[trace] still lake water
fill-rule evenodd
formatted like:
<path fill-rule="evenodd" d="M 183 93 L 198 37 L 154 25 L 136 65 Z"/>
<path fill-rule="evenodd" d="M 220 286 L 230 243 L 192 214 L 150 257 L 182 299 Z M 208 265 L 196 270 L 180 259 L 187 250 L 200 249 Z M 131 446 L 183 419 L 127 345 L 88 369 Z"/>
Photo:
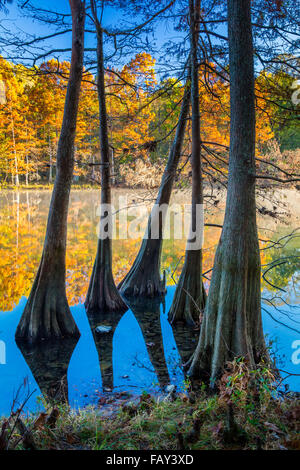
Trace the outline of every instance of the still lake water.
<path fill-rule="evenodd" d="M 48 191 L 3 192 L 0 196 L 0 416 L 9 412 L 13 397 L 25 378 L 30 391 L 35 391 L 27 405 L 27 409 L 34 410 L 41 406 L 36 398 L 43 394 L 53 396 L 68 395 L 71 406 L 80 407 L 91 404 L 97 404 L 102 395 L 125 391 L 136 394 L 145 390 L 158 394 L 171 383 L 183 390 L 186 385 L 181 365 L 189 358 L 197 343 L 198 333 L 182 326 L 173 329 L 166 319 L 175 289 L 173 279 L 177 280 L 183 261 L 185 240 L 171 238 L 163 243 L 162 268 L 167 272 L 168 290 L 163 304 L 156 302 L 132 305 L 124 315 L 105 318 L 87 318 L 83 304 L 96 250 L 99 194 L 97 190 L 74 190 L 71 195 L 68 238 L 67 271 L 67 291 L 72 313 L 81 333 L 79 341 L 51 345 L 45 350 L 20 350 L 14 340 L 14 333 L 26 302 L 40 258 L 45 231 L 50 195 Z M 264 331 L 275 355 L 278 367 L 284 371 L 295 374 L 300 374 L 300 274 L 299 263 L 300 241 L 300 197 L 297 191 L 278 191 L 273 194 L 266 192 L 264 198 L 257 199 L 260 209 L 258 221 L 263 271 L 273 266 L 262 285 L 262 306 Z M 113 241 L 113 265 L 116 282 L 120 281 L 129 268 L 137 253 L 147 218 L 144 214 L 135 230 L 141 232 L 134 238 Z M 115 190 L 114 201 L 117 210 L 125 207 L 124 200 L 132 208 L 147 204 L 150 209 L 155 193 L 139 191 Z M 205 230 L 204 252 L 204 272 L 212 267 L 214 254 L 221 229 L 208 226 Z M 205 219 L 207 223 L 222 224 L 224 204 L 224 196 L 220 191 L 213 200 L 206 204 Z M 291 375 L 283 382 L 296 392 L 300 390 L 299 377 Z M 189 192 L 175 193 L 174 202 L 180 206 L 189 203 Z M 96 334 L 95 327 L 99 325 L 106 325 L 112 328 L 108 333 Z M 275 209 L 277 217 L 272 217 Z M 283 378 L 288 375 L 282 371 Z"/>

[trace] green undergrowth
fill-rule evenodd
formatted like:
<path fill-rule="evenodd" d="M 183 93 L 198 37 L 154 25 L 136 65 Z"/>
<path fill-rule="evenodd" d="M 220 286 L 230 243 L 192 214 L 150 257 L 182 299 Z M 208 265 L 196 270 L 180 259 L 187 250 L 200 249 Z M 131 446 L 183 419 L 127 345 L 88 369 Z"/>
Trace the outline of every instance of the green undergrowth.
<path fill-rule="evenodd" d="M 144 392 L 136 402 L 125 402 L 108 417 L 102 414 L 102 408 L 91 407 L 75 411 L 64 405 L 57 404 L 48 408 L 49 412 L 22 418 L 23 427 L 13 425 L 18 414 L 7 419 L 2 419 L 2 436 L 5 423 L 10 420 L 7 430 L 14 429 L 5 442 L 2 437 L 2 447 L 18 449 L 71 449 L 114 450 L 181 450 L 260 449 L 271 450 L 300 449 L 300 405 L 299 398 L 293 395 L 280 397 L 273 385 L 274 379 L 268 369 L 262 366 L 259 371 L 252 372 L 247 369 L 244 361 L 231 363 L 218 384 L 218 393 L 212 395 L 203 384 L 198 384 L 197 391 L 191 391 L 187 394 L 179 394 L 157 399 Z"/>

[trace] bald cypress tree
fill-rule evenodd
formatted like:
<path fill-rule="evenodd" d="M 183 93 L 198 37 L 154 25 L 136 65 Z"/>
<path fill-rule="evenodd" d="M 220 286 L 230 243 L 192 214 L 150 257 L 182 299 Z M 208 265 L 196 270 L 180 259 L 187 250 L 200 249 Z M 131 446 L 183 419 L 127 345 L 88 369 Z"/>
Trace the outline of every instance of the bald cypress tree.
<path fill-rule="evenodd" d="M 97 15 L 97 4 L 95 0 L 90 1 L 93 20 L 96 28 L 97 40 L 97 67 L 98 77 L 97 84 L 100 122 L 99 133 L 101 153 L 101 207 L 100 230 L 96 256 L 85 302 L 87 312 L 107 312 L 126 311 L 127 307 L 123 301 L 118 291 L 113 278 L 112 269 L 112 243 L 110 231 L 111 213 L 111 193 L 110 168 L 109 147 L 107 117 L 105 89 L 104 63 L 103 42 L 103 29 Z"/>
<path fill-rule="evenodd" d="M 213 385 L 228 361 L 236 357 L 245 357 L 250 367 L 255 367 L 265 350 L 261 313 L 261 270 L 256 218 L 255 185 L 255 112 L 253 44 L 251 22 L 251 0 L 228 0 L 228 25 L 230 68 L 230 94 L 231 116 L 229 170 L 229 176 L 225 215 L 222 232 L 215 257 L 211 283 L 198 345 L 191 361 L 189 376 L 208 378 Z"/>
<path fill-rule="evenodd" d="M 154 210 L 150 215 L 145 234 L 138 254 L 131 268 L 125 277 L 118 286 L 121 293 L 126 297 L 133 299 L 140 296 L 149 298 L 164 295 L 166 291 L 164 281 L 161 277 L 160 269 L 161 259 L 161 253 L 163 238 L 163 216 L 157 217 L 160 209 L 169 204 L 176 174 L 181 155 L 190 104 L 190 78 L 188 75 L 175 135 L 161 182 L 154 209 L 156 212 L 156 220 L 154 225 L 153 220 L 153 216 Z M 151 235 L 155 224 L 158 237 L 155 238 Z"/>
<path fill-rule="evenodd" d="M 175 323 L 179 321 L 183 321 L 192 327 L 205 307 L 206 295 L 202 280 L 202 259 L 201 236 L 199 232 L 204 227 L 200 227 L 201 219 L 199 221 L 199 208 L 203 207 L 203 191 L 202 172 L 201 149 L 200 122 L 199 93 L 198 59 L 197 54 L 197 47 L 199 24 L 200 0 L 189 0 L 190 35 L 191 98 L 192 116 L 192 152 L 191 156 L 192 176 L 192 196 L 191 219 L 191 234 L 196 237 L 194 246 L 188 240 L 185 256 L 184 264 L 176 289 L 172 304 L 168 316 L 170 323 Z"/>
<path fill-rule="evenodd" d="M 57 151 L 56 177 L 50 205 L 45 239 L 42 256 L 36 277 L 21 319 L 16 332 L 16 338 L 33 343 L 45 339 L 68 337 L 79 337 L 79 332 L 70 311 L 67 300 L 65 287 L 66 259 L 67 221 L 70 191 L 73 177 L 74 159 L 74 146 L 79 98 L 83 68 L 85 14 L 85 2 L 80 0 L 69 0 L 72 16 L 72 51 L 70 71 L 64 109 L 63 121 Z"/>

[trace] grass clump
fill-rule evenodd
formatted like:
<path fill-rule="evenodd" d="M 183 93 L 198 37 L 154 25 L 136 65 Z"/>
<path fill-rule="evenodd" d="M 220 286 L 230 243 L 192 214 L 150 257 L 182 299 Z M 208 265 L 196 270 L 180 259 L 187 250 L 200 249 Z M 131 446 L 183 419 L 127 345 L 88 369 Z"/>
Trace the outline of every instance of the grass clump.
<path fill-rule="evenodd" d="M 242 358 L 229 364 L 219 382 L 217 392 L 212 395 L 203 383 L 188 394 L 180 394 L 170 399 L 155 399 L 147 393 L 142 394 L 137 403 L 125 402 L 111 417 L 105 417 L 100 410 L 92 407 L 76 411 L 62 405 L 56 405 L 56 419 L 49 425 L 49 414 L 33 415 L 23 419 L 25 428 L 34 448 L 43 449 L 139 450 L 181 450 L 262 449 L 269 450 L 300 449 L 299 425 L 300 411 L 299 398 L 292 396 L 280 396 L 276 388 L 276 380 L 268 368 L 262 363 L 256 371 L 250 371 Z M 14 425 L 16 416 L 1 420 L 0 444 L 8 440 L 8 448 L 30 448 L 25 436 L 20 433 L 20 427 Z"/>

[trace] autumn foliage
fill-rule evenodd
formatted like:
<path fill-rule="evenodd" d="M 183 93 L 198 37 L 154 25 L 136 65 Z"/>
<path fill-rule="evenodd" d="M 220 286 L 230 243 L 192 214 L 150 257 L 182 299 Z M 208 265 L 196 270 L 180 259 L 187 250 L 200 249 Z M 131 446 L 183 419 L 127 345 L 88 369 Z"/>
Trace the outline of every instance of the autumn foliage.
<path fill-rule="evenodd" d="M 112 182 L 129 184 L 133 186 L 156 186 L 159 182 L 176 126 L 183 92 L 183 84 L 172 78 L 158 83 L 155 71 L 155 60 L 149 53 L 140 53 L 120 69 L 109 69 L 106 73 L 106 86 L 111 154 Z M 0 180 L 2 184 L 12 185 L 53 182 L 55 175 L 55 156 L 62 119 L 70 63 L 52 59 L 34 69 L 12 64 L 0 57 L 0 81 L 1 85 L 0 116 Z M 229 104 L 229 81 L 222 76 L 212 62 L 201 67 L 199 74 L 201 122 L 201 137 L 205 145 L 204 160 L 204 179 L 211 175 L 226 177 L 228 156 L 230 113 Z M 76 139 L 74 180 L 86 183 L 99 182 L 99 118 L 95 78 L 91 73 L 85 71 L 82 84 Z M 288 90 L 291 79 L 282 73 L 276 78 L 262 71 L 256 80 L 257 105 L 257 155 L 262 156 L 268 149 L 268 142 L 275 137 L 279 111 L 276 102 L 279 98 L 275 83 L 286 81 Z M 186 163 L 190 151 L 190 128 L 189 124 L 182 159 L 182 173 L 188 176 L 190 167 Z M 150 170 L 153 177 L 149 178 Z"/>

